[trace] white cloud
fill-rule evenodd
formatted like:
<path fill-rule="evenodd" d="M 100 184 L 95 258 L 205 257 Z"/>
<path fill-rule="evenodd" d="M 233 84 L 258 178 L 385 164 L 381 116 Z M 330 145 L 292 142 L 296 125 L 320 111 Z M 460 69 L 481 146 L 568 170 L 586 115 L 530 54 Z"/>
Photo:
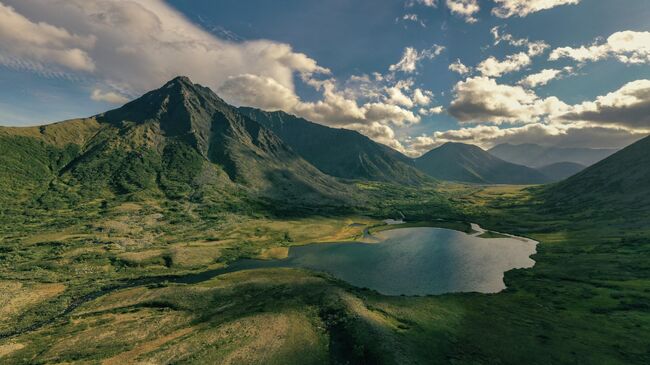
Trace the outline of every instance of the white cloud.
<path fill-rule="evenodd" d="M 493 1 L 498 4 L 492 9 L 492 14 L 501 18 L 508 18 L 513 16 L 524 17 L 532 13 L 553 8 L 561 5 L 578 4 L 581 0 L 495 0 Z"/>
<path fill-rule="evenodd" d="M 463 75 L 467 74 L 471 72 L 471 69 L 460 61 L 460 59 L 457 59 L 457 60 L 449 65 L 448 69 L 453 72 Z"/>
<path fill-rule="evenodd" d="M 299 98 L 295 95 L 293 91 L 271 78 L 249 74 L 240 75 L 229 77 L 220 87 L 217 92 L 225 98 L 237 105 L 255 106 L 265 110 L 290 110 L 299 102 Z"/>
<path fill-rule="evenodd" d="M 558 77 L 562 72 L 562 70 L 556 69 L 543 69 L 542 71 L 529 75 L 523 79 L 519 81 L 519 84 L 524 86 L 533 88 L 538 86 L 545 85 L 550 81 Z"/>
<path fill-rule="evenodd" d="M 435 115 L 440 114 L 444 112 L 444 108 L 441 106 L 437 106 L 435 107 L 427 108 L 423 108 L 419 109 L 418 113 L 421 115 L 426 116 Z"/>
<path fill-rule="evenodd" d="M 424 27 L 426 27 L 426 25 L 423 20 L 419 19 L 418 15 L 416 14 L 408 13 L 410 14 L 405 14 L 402 16 L 402 20 L 407 21 L 409 21 L 417 23 L 421 26 Z"/>
<path fill-rule="evenodd" d="M 405 47 L 402 57 L 399 62 L 390 66 L 389 69 L 391 72 L 400 71 L 406 73 L 412 73 L 416 71 L 418 63 L 423 59 L 433 59 L 445 50 L 445 47 L 434 44 L 431 48 L 420 51 L 412 47 Z"/>
<path fill-rule="evenodd" d="M 513 35 L 502 31 L 505 26 L 496 26 L 491 29 L 491 33 L 494 39 L 494 46 L 498 45 L 503 42 L 504 42 L 516 47 L 527 47 L 527 54 L 532 57 L 537 56 L 545 52 L 545 50 L 550 47 L 546 42 L 542 41 L 530 41 L 526 38 L 522 39 L 513 38 L 515 37 Z"/>
<path fill-rule="evenodd" d="M 390 87 L 386 89 L 388 96 L 386 101 L 390 104 L 404 106 L 408 108 L 412 108 L 414 106 L 414 102 L 409 97 L 405 95 L 399 87 Z"/>
<path fill-rule="evenodd" d="M 484 76 L 495 77 L 499 77 L 506 73 L 517 71 L 531 64 L 531 58 L 525 53 L 522 52 L 508 56 L 503 60 L 497 60 L 495 57 L 491 56 L 477 65 L 476 69 Z"/>
<path fill-rule="evenodd" d="M 39 62 L 53 62 L 71 69 L 91 71 L 102 89 L 109 87 L 126 94 L 135 95 L 159 86 L 176 75 L 185 75 L 217 90 L 228 78 L 248 74 L 272 79 L 293 91 L 295 73 L 309 78 L 312 74 L 329 72 L 306 55 L 294 52 L 289 45 L 270 41 L 254 41 L 235 43 L 220 39 L 193 24 L 161 0 L 104 1 L 100 0 L 4 0 L 16 9 L 15 13 L 26 19 L 37 18 L 40 22 L 17 26 L 0 20 L 3 40 L 16 39 L 30 47 L 7 47 L 7 42 L 2 42 L 2 50 L 12 55 Z M 5 6 L 2 11 L 5 17 L 9 14 Z"/>
<path fill-rule="evenodd" d="M 485 77 L 474 77 L 457 83 L 454 89 L 454 98 L 448 109 L 449 113 L 462 122 L 476 122 L 509 123 L 532 123 L 538 121 L 545 116 L 554 115 L 566 111 L 568 106 L 555 97 L 540 98 L 533 92 L 522 87 L 499 84 L 493 79 Z"/>
<path fill-rule="evenodd" d="M 95 70 L 95 63 L 88 53 L 88 50 L 93 48 L 96 40 L 93 35 L 80 36 L 72 33 L 61 27 L 57 27 L 45 22 L 35 22 L 20 14 L 13 8 L 0 3 L 0 54 L 23 58 L 41 63 L 62 66 L 70 70 L 91 72 Z"/>
<path fill-rule="evenodd" d="M 611 56 L 616 58 L 621 62 L 631 64 L 645 64 L 650 63 L 650 32 L 638 32 L 629 30 L 614 33 L 607 38 L 606 42 L 596 43 L 590 46 L 581 46 L 577 48 L 567 47 L 562 47 L 554 49 L 550 55 L 549 60 L 557 60 L 561 58 L 569 58 L 580 62 L 593 61 L 597 61 Z"/>
<path fill-rule="evenodd" d="M 468 23 L 474 23 L 479 20 L 473 15 L 481 10 L 477 0 L 446 0 L 446 4 L 450 11 L 454 14 L 460 16 Z"/>
<path fill-rule="evenodd" d="M 429 7 L 437 7 L 437 0 L 416 0 L 416 2 L 422 5 Z"/>
<path fill-rule="evenodd" d="M 447 142 L 456 142 L 476 145 L 486 150 L 501 143 L 511 143 L 515 144 L 530 143 L 563 147 L 614 148 L 625 146 L 645 136 L 647 133 L 613 127 L 606 127 L 583 125 L 552 125 L 541 123 L 535 123 L 518 127 L 504 128 L 493 126 L 482 125 L 454 130 L 443 131 L 408 139 L 404 148 L 406 153 L 412 157 L 416 157 Z"/>
<path fill-rule="evenodd" d="M 430 91 L 426 90 L 421 90 L 420 88 L 416 88 L 413 93 L 413 101 L 417 104 L 423 106 L 430 104 L 431 100 L 432 94 Z"/>
<path fill-rule="evenodd" d="M 91 94 L 91 99 L 95 101 L 111 103 L 112 104 L 123 104 L 129 101 L 128 98 L 115 92 L 111 91 L 106 92 L 99 89 L 94 89 Z"/>

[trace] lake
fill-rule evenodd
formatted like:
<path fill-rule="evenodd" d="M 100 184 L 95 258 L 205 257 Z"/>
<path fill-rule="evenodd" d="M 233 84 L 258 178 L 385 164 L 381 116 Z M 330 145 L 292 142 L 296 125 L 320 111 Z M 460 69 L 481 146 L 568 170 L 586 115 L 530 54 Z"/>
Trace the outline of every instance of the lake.
<path fill-rule="evenodd" d="M 247 269 L 277 267 L 298 267 L 327 273 L 354 286 L 369 288 L 386 295 L 425 295 L 460 292 L 496 293 L 506 288 L 503 279 L 504 272 L 517 268 L 531 268 L 535 262 L 529 257 L 536 252 L 536 241 L 513 236 L 502 238 L 482 238 L 477 236 L 485 232 L 473 223 L 472 228 L 479 232 L 472 234 L 446 229 L 426 227 L 394 229 L 377 233 L 373 237 L 376 243 L 319 243 L 290 247 L 288 258 L 280 260 L 239 260 L 225 270 L 229 272 Z"/>

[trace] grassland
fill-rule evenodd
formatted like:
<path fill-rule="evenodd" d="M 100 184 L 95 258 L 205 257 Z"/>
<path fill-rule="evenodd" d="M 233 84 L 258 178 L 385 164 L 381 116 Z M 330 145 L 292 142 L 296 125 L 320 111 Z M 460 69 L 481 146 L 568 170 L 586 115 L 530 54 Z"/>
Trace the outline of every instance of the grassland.
<path fill-rule="evenodd" d="M 44 210 L 3 207 L 0 230 L 0 333 L 20 332 L 0 339 L 0 362 L 8 364 L 90 363 L 120 364 L 141 363 L 309 364 L 419 364 L 442 363 L 467 364 L 644 364 L 650 361 L 650 230 L 645 217 L 599 217 L 593 221 L 582 216 L 555 212 L 539 201 L 530 189 L 503 186 L 487 187 L 444 184 L 428 189 L 413 190 L 365 182 L 361 187 L 370 195 L 365 214 L 291 217 L 268 214 L 207 214 L 191 202 L 142 200 L 115 202 L 90 201 L 73 209 Z M 296 269 L 251 270 L 223 275 L 195 284 L 158 283 L 111 290 L 61 316 L 67 306 L 86 294 L 140 278 L 183 274 L 222 267 L 241 257 L 281 258 L 291 244 L 359 239 L 364 229 L 381 230 L 380 219 L 403 214 L 416 225 L 435 225 L 468 231 L 467 221 L 477 222 L 486 229 L 527 236 L 540 241 L 535 268 L 506 273 L 507 291 L 491 295 L 473 293 L 420 297 L 389 297 L 348 285 L 325 275 Z M 56 318 L 52 323 L 22 332 L 45 318 Z"/>

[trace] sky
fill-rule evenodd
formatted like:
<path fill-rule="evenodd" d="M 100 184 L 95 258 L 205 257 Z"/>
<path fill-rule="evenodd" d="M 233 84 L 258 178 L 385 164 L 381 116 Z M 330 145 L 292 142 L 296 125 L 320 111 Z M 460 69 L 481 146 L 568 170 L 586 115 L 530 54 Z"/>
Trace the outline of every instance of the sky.
<path fill-rule="evenodd" d="M 28 126 L 93 115 L 122 105 L 178 75 L 186 75 L 195 82 L 206 85 L 231 104 L 286 111 L 324 125 L 356 130 L 413 157 L 447 142 L 473 143 L 487 149 L 499 143 L 537 143 L 547 145 L 602 148 L 620 148 L 650 133 L 650 0 L 329 0 L 325 1 L 297 0 L 200 1 L 172 0 L 0 0 L 0 126 Z"/>

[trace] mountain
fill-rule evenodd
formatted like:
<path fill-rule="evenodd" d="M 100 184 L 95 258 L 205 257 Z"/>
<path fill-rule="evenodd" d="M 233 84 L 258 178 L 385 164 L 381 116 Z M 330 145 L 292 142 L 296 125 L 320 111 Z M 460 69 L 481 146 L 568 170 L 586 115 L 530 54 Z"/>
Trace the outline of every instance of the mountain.
<path fill-rule="evenodd" d="M 422 171 L 438 179 L 474 183 L 497 184 L 535 184 L 548 182 L 550 180 L 540 172 L 528 167 L 510 163 L 493 156 L 477 146 L 459 143 L 447 143 L 428 152 L 415 160 L 416 167 Z"/>
<path fill-rule="evenodd" d="M 605 214 L 610 212 L 620 218 L 627 219 L 637 218 L 648 219 L 647 212 L 650 208 L 650 137 L 646 137 L 616 153 L 602 161 L 563 181 L 541 189 L 544 200 L 558 208 L 583 212 L 594 209 L 598 214 Z M 625 217 L 622 212 L 628 212 L 635 209 L 643 209 L 646 213 Z"/>
<path fill-rule="evenodd" d="M 1 157 L 0 188 L 19 191 L 14 195 L 25 197 L 36 194 L 44 204 L 50 199 L 52 204 L 75 200 L 128 194 L 141 196 L 164 195 L 171 198 L 212 199 L 220 200 L 248 195 L 268 198 L 327 203 L 347 200 L 349 188 L 321 172 L 299 156 L 270 130 L 242 114 L 235 108 L 227 104 L 208 88 L 192 83 L 187 77 L 177 77 L 158 89 L 150 92 L 120 108 L 89 118 L 63 122 L 47 126 L 28 128 L 0 128 L 0 152 L 8 152 Z"/>
<path fill-rule="evenodd" d="M 576 174 L 586 168 L 585 166 L 577 163 L 569 162 L 559 162 L 537 168 L 537 170 L 549 178 L 550 181 L 560 181 Z"/>
<path fill-rule="evenodd" d="M 355 131 L 344 129 L 330 128 L 280 111 L 272 112 L 266 112 L 258 109 L 241 107 L 240 112 L 270 129 L 303 158 L 326 174 L 343 178 L 394 182 L 398 183 L 413 184 L 425 181 L 429 178 L 416 169 L 413 162 L 410 158 Z"/>
<path fill-rule="evenodd" d="M 509 144 L 507 143 L 498 145 L 487 151 L 491 154 L 503 160 L 513 163 L 535 168 L 549 165 L 560 162 L 571 162 L 586 166 L 589 166 L 615 153 L 617 149 L 566 148 L 554 147 L 533 144 Z"/>

